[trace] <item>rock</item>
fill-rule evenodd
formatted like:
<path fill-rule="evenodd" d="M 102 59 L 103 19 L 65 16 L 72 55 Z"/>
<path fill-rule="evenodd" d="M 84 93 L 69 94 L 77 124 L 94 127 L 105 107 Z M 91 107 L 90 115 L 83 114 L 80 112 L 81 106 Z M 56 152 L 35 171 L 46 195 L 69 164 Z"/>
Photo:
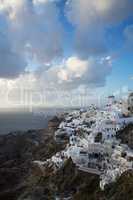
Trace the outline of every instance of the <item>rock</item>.
<path fill-rule="evenodd" d="M 124 129 L 119 131 L 117 134 L 117 138 L 120 139 L 123 144 L 127 144 L 132 150 L 133 148 L 133 124 L 129 124 L 129 125 L 124 128 Z"/>
<path fill-rule="evenodd" d="M 49 130 L 54 132 L 55 131 L 56 131 L 59 125 L 62 120 L 63 119 L 61 119 L 56 116 L 54 116 L 50 121 L 49 119 L 48 126 Z"/>
<path fill-rule="evenodd" d="M 102 133 L 100 131 L 96 136 L 95 138 L 95 142 L 98 143 L 102 142 Z"/>
<path fill-rule="evenodd" d="M 60 145 L 56 144 L 56 143 L 53 136 L 53 132 L 48 129 L 44 129 L 42 130 L 32 130 L 24 132 L 16 132 L 6 135 L 1 135 L 0 138 L 0 200 L 16 200 L 20 194 L 24 192 L 24 188 L 27 187 L 27 180 L 32 174 L 32 172 L 35 178 L 38 174 L 38 176 L 42 176 L 44 172 L 40 170 L 37 166 L 33 170 L 33 160 L 41 160 L 43 161 L 49 158 L 57 152 L 65 148 L 64 144 Z M 57 122 L 55 119 L 55 126 L 54 125 L 54 120 L 53 123 L 53 128 L 57 126 Z"/>

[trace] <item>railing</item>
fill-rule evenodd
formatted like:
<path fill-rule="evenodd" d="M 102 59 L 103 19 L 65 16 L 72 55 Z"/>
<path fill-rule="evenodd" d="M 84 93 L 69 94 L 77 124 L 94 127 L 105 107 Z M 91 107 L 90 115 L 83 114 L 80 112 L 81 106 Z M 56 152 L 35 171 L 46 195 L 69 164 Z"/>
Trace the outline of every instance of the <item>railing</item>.
<path fill-rule="evenodd" d="M 100 170 L 92 168 L 80 166 L 78 166 L 78 169 L 81 171 L 87 172 L 88 173 L 95 174 L 100 176 L 101 174 Z"/>

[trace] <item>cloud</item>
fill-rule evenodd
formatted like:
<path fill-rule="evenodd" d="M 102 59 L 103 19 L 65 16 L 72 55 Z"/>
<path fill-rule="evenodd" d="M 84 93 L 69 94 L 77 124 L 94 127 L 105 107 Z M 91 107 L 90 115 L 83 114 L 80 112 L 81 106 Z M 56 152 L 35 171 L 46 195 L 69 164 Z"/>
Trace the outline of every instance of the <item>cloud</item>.
<path fill-rule="evenodd" d="M 88 57 L 88 55 L 97 55 L 102 54 L 107 52 L 108 48 L 107 42 L 106 39 L 106 29 L 107 27 L 115 25 L 128 17 L 132 14 L 133 6 L 133 1 L 131 0 L 98 0 L 83 0 L 68 0 L 66 4 L 66 11 L 67 17 L 70 23 L 72 23 L 76 30 L 75 31 L 75 46 L 77 53 L 83 57 Z"/>
<path fill-rule="evenodd" d="M 132 80 L 133 80 L 133 76 L 130 76 L 129 79 Z"/>
<path fill-rule="evenodd" d="M 125 45 L 127 49 L 132 51 L 133 49 L 133 25 L 130 25 L 126 27 L 124 31 L 125 41 Z"/>
<path fill-rule="evenodd" d="M 86 25 L 91 24 L 97 22 L 101 23 L 101 24 L 105 23 L 109 24 L 113 24 L 121 21 L 126 18 L 132 14 L 133 4 L 133 2 L 130 0 L 107 0 L 109 1 L 103 0 L 98 0 L 100 1 L 95 0 L 91 1 L 92 0 L 83 0 L 85 1 L 79 0 L 68 0 L 67 3 L 68 13 L 68 17 L 70 21 L 74 24 L 83 28 L 84 27 L 86 27 Z"/>
<path fill-rule="evenodd" d="M 59 21 L 59 11 L 54 1 L 44 0 L 0 0 L 0 77 L 8 78 L 15 77 L 21 73 L 25 71 L 28 59 L 33 59 L 42 65 L 45 63 L 50 62 L 54 59 L 61 56 L 62 52 L 62 40 L 63 30 L 60 22 Z"/>
<path fill-rule="evenodd" d="M 75 49 L 69 57 L 59 62 L 62 58 L 63 50 L 63 45 L 67 47 L 65 38 L 63 38 L 65 30 L 69 31 L 69 27 L 61 27 L 67 23 L 65 18 L 61 19 L 62 11 L 58 3 L 62 0 L 0 0 L 0 78 L 0 82 L 0 88 L 7 89 L 12 88 L 13 92 L 11 93 L 15 98 L 19 95 L 21 88 L 32 92 L 51 91 L 59 90 L 62 94 L 63 90 L 68 92 L 72 91 L 76 94 L 83 90 L 81 88 L 87 88 L 96 89 L 105 86 L 107 77 L 110 75 L 112 67 L 112 57 L 104 55 L 108 55 L 108 47 L 106 35 L 106 29 L 111 27 L 119 23 L 131 15 L 133 8 L 133 1 L 129 0 L 67 0 L 65 10 L 67 18 L 74 28 L 72 31 L 70 28 L 70 34 L 75 40 Z M 128 46 L 133 46 L 133 26 L 128 26 L 124 32 L 125 39 Z M 33 63 L 40 67 L 34 72 L 26 73 L 29 64 L 29 60 L 35 62 Z M 14 78 L 13 82 L 9 80 L 5 83 L 5 79 L 11 79 Z M 71 50 L 72 44 L 68 44 Z M 73 31 L 75 35 L 73 36 Z"/>
<path fill-rule="evenodd" d="M 71 90 L 76 89 L 82 85 L 83 85 L 87 87 L 92 87 L 94 88 L 104 86 L 106 82 L 106 77 L 110 74 L 111 70 L 111 58 L 109 57 L 103 58 L 99 60 L 99 59 L 90 58 L 86 60 L 83 60 L 77 57 L 69 57 L 69 58 L 65 60 L 60 64 L 56 66 L 51 66 L 47 71 L 43 71 L 43 68 L 38 74 L 38 79 L 41 85 L 43 82 L 44 87 L 53 88 L 60 90 L 64 89 L 67 90 Z"/>
<path fill-rule="evenodd" d="M 37 92 L 37 87 L 36 89 L 37 81 L 33 73 L 24 73 L 13 79 L 1 78 L 0 81 L 0 93 L 1 97 L 0 102 L 0 107 L 4 107 L 17 106 L 17 105 L 22 106 L 26 105 L 30 106 L 31 100 L 31 96 L 34 96 L 35 92 Z"/>
<path fill-rule="evenodd" d="M 110 56 L 104 57 L 100 59 L 95 59 L 91 57 L 90 58 L 86 60 L 82 60 L 79 58 L 75 56 L 66 59 L 60 63 L 51 65 L 47 70 L 45 66 L 42 67 L 37 70 L 38 71 L 26 73 L 20 76 L 13 81 L 12 87 L 17 87 L 22 88 L 25 90 L 45 91 L 50 91 L 48 92 L 57 91 L 63 92 L 63 90 L 70 92 L 70 91 L 75 90 L 76 90 L 81 87 L 91 88 L 95 88 L 104 86 L 106 82 L 106 78 L 110 75 L 112 68 L 112 59 Z"/>
<path fill-rule="evenodd" d="M 83 98 L 85 105 L 88 105 L 88 102 L 94 103 L 93 99 L 97 100 L 96 99 L 96 95 L 95 91 L 97 91 L 106 84 L 106 78 L 110 75 L 112 68 L 112 59 L 110 56 L 104 57 L 100 59 L 95 59 L 91 57 L 87 60 L 83 60 L 75 56 L 67 58 L 63 62 L 49 66 L 46 72 L 45 66 L 39 69 L 35 72 L 24 73 L 18 77 L 13 80 L 5 79 L 0 79 L 0 89 L 1 87 L 0 93 L 2 97 L 0 100 L 0 105 L 15 106 L 19 105 L 23 106 L 25 105 L 29 106 L 36 105 L 60 105 L 65 106 L 63 105 L 73 106 L 77 105 L 81 106 Z"/>
<path fill-rule="evenodd" d="M 12 49 L 12 44 L 13 46 L 12 40 L 10 40 L 10 35 L 8 31 L 8 20 L 4 15 L 0 15 L 0 77 L 7 78 L 13 78 L 17 76 L 18 74 L 23 73 L 25 66 L 26 68 L 26 63 L 21 55 L 17 52 Z"/>

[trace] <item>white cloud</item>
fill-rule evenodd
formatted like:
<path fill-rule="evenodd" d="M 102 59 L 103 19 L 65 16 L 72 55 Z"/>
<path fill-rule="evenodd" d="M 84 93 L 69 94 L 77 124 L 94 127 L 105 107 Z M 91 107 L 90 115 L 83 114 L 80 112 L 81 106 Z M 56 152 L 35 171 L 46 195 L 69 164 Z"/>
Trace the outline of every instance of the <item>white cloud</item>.
<path fill-rule="evenodd" d="M 81 27 L 86 27 L 86 25 L 90 24 L 95 22 L 113 24 L 111 23 L 116 23 L 126 18 L 132 14 L 133 4 L 133 2 L 130 0 L 106 0 L 98 0 L 100 1 L 95 0 L 91 1 L 93 0 L 68 0 L 67 4 L 68 10 L 68 17 L 72 23 L 77 25 Z"/>
<path fill-rule="evenodd" d="M 65 67 L 61 67 L 61 70 L 60 68 L 57 74 L 58 77 L 61 82 L 63 81 L 67 81 L 70 82 L 74 80 L 72 79 L 78 79 L 82 77 L 87 71 L 88 63 L 88 61 L 84 61 L 79 59 L 80 58 L 75 57 L 71 57 L 67 59 L 65 63 L 63 63 Z"/>
<path fill-rule="evenodd" d="M 86 60 L 81 60 L 80 58 L 76 57 L 70 57 L 64 61 L 60 64 L 56 66 L 51 66 L 47 71 L 43 71 L 43 68 L 38 74 L 40 84 L 43 84 L 45 88 L 45 86 L 51 88 L 49 87 L 55 88 L 59 90 L 65 89 L 66 90 L 70 90 L 75 89 L 82 85 L 84 85 L 87 87 L 99 87 L 104 86 L 104 85 L 106 81 L 106 77 L 110 74 L 111 70 L 111 58 L 107 57 L 107 58 L 98 59 L 90 58 Z"/>
<path fill-rule="evenodd" d="M 82 60 L 76 56 L 74 57 L 70 57 L 57 65 L 58 64 L 50 65 L 46 72 L 45 66 L 41 68 L 35 72 L 25 73 L 14 80 L 0 79 L 0 91 L 1 97 L 0 104 L 3 104 L 4 101 L 7 106 L 26 105 L 31 106 L 31 104 L 50 104 L 52 105 L 61 104 L 62 106 L 68 104 L 70 107 L 70 104 L 76 105 L 80 104 L 83 98 L 86 103 L 94 97 L 94 93 L 92 98 L 88 95 L 95 91 L 99 88 L 105 85 L 106 79 L 110 73 L 112 68 L 111 63 L 112 58 L 109 56 L 99 59 L 90 58 L 86 60 Z"/>
<path fill-rule="evenodd" d="M 133 1 L 131 0 L 68 0 L 66 6 L 66 11 L 68 19 L 74 26 L 76 30 L 75 31 L 75 47 L 80 56 L 87 58 L 89 56 L 87 55 L 92 55 L 96 54 L 98 55 L 107 52 L 108 48 L 108 46 L 106 42 L 106 28 L 110 26 L 114 25 L 120 22 L 125 19 L 132 14 L 133 8 Z"/>
<path fill-rule="evenodd" d="M 72 52 L 73 56 L 68 57 L 63 61 L 57 64 L 58 63 L 54 60 L 62 55 L 63 48 L 62 39 L 64 31 L 60 20 L 59 19 L 59 8 L 56 4 L 59 0 L 0 0 L 0 77 L 8 79 L 14 78 L 14 80 L 10 80 L 0 79 L 0 88 L 3 92 L 5 88 L 13 91 L 11 96 L 17 96 L 22 87 L 25 90 L 30 90 L 34 92 L 58 90 L 62 92 L 64 90 L 69 92 L 76 91 L 75 94 L 80 93 L 80 88 L 91 88 L 91 89 L 102 87 L 105 85 L 107 77 L 109 76 L 112 68 L 112 58 L 109 56 L 99 56 L 99 54 L 104 54 L 108 49 L 105 36 L 106 28 L 115 25 L 128 17 L 133 9 L 133 1 L 129 0 L 71 0 L 67 1 L 66 10 L 68 20 L 74 27 L 76 52 Z M 25 73 L 28 63 L 27 64 L 28 59 L 33 60 L 34 64 L 41 66 L 36 72 Z M 132 44 L 132 37 L 133 29 L 131 25 L 125 29 L 124 34 L 128 43 Z M 66 40 L 64 40 L 64 47 L 65 45 Z"/>

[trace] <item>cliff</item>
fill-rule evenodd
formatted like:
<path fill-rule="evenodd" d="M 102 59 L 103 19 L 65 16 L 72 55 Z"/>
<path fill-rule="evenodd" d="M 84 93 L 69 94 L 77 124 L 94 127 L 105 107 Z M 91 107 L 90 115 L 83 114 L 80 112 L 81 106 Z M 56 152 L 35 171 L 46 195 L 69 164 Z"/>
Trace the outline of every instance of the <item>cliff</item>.
<path fill-rule="evenodd" d="M 117 134 L 117 138 L 120 139 L 123 144 L 127 144 L 132 150 L 133 148 L 133 124 L 129 124 L 129 125 L 124 128 L 124 129 L 119 131 Z"/>
<path fill-rule="evenodd" d="M 60 170 L 55 171 L 50 165 L 44 168 L 45 170 L 38 167 L 38 165 L 34 165 L 32 161 L 37 160 L 44 161 L 49 158 L 57 152 L 65 148 L 66 144 L 57 144 L 54 139 L 53 129 L 47 128 L 49 129 L 41 130 L 33 130 L 25 132 L 14 133 L 6 135 L 0 136 L 0 200 L 53 200 L 57 197 L 61 200 L 66 198 L 72 200 L 133 200 L 133 172 L 129 171 L 125 173 L 114 183 L 105 188 L 104 192 L 100 190 L 99 185 L 99 177 L 91 174 L 80 171 L 76 168 L 71 159 L 67 160 Z M 119 133 L 118 132 L 118 136 L 124 143 L 128 140 L 128 144 L 132 147 L 132 139 L 130 142 L 130 137 L 132 137 L 133 126 L 129 124 L 129 126 Z M 57 120 L 55 120 L 55 124 L 54 128 L 57 127 Z M 54 124 L 52 121 L 52 128 Z"/>
<path fill-rule="evenodd" d="M 32 172 L 32 161 L 35 160 L 42 160 L 42 161 L 48 158 L 49 158 L 57 152 L 64 148 L 63 144 L 61 145 L 56 144 L 53 137 L 53 133 L 52 133 L 47 129 L 45 130 L 33 130 L 25 132 L 14 133 L 6 135 L 0 136 L 0 199 L 3 200 L 16 200 L 17 198 L 24 190 L 27 186 L 27 182 L 26 184 L 27 179 Z"/>

